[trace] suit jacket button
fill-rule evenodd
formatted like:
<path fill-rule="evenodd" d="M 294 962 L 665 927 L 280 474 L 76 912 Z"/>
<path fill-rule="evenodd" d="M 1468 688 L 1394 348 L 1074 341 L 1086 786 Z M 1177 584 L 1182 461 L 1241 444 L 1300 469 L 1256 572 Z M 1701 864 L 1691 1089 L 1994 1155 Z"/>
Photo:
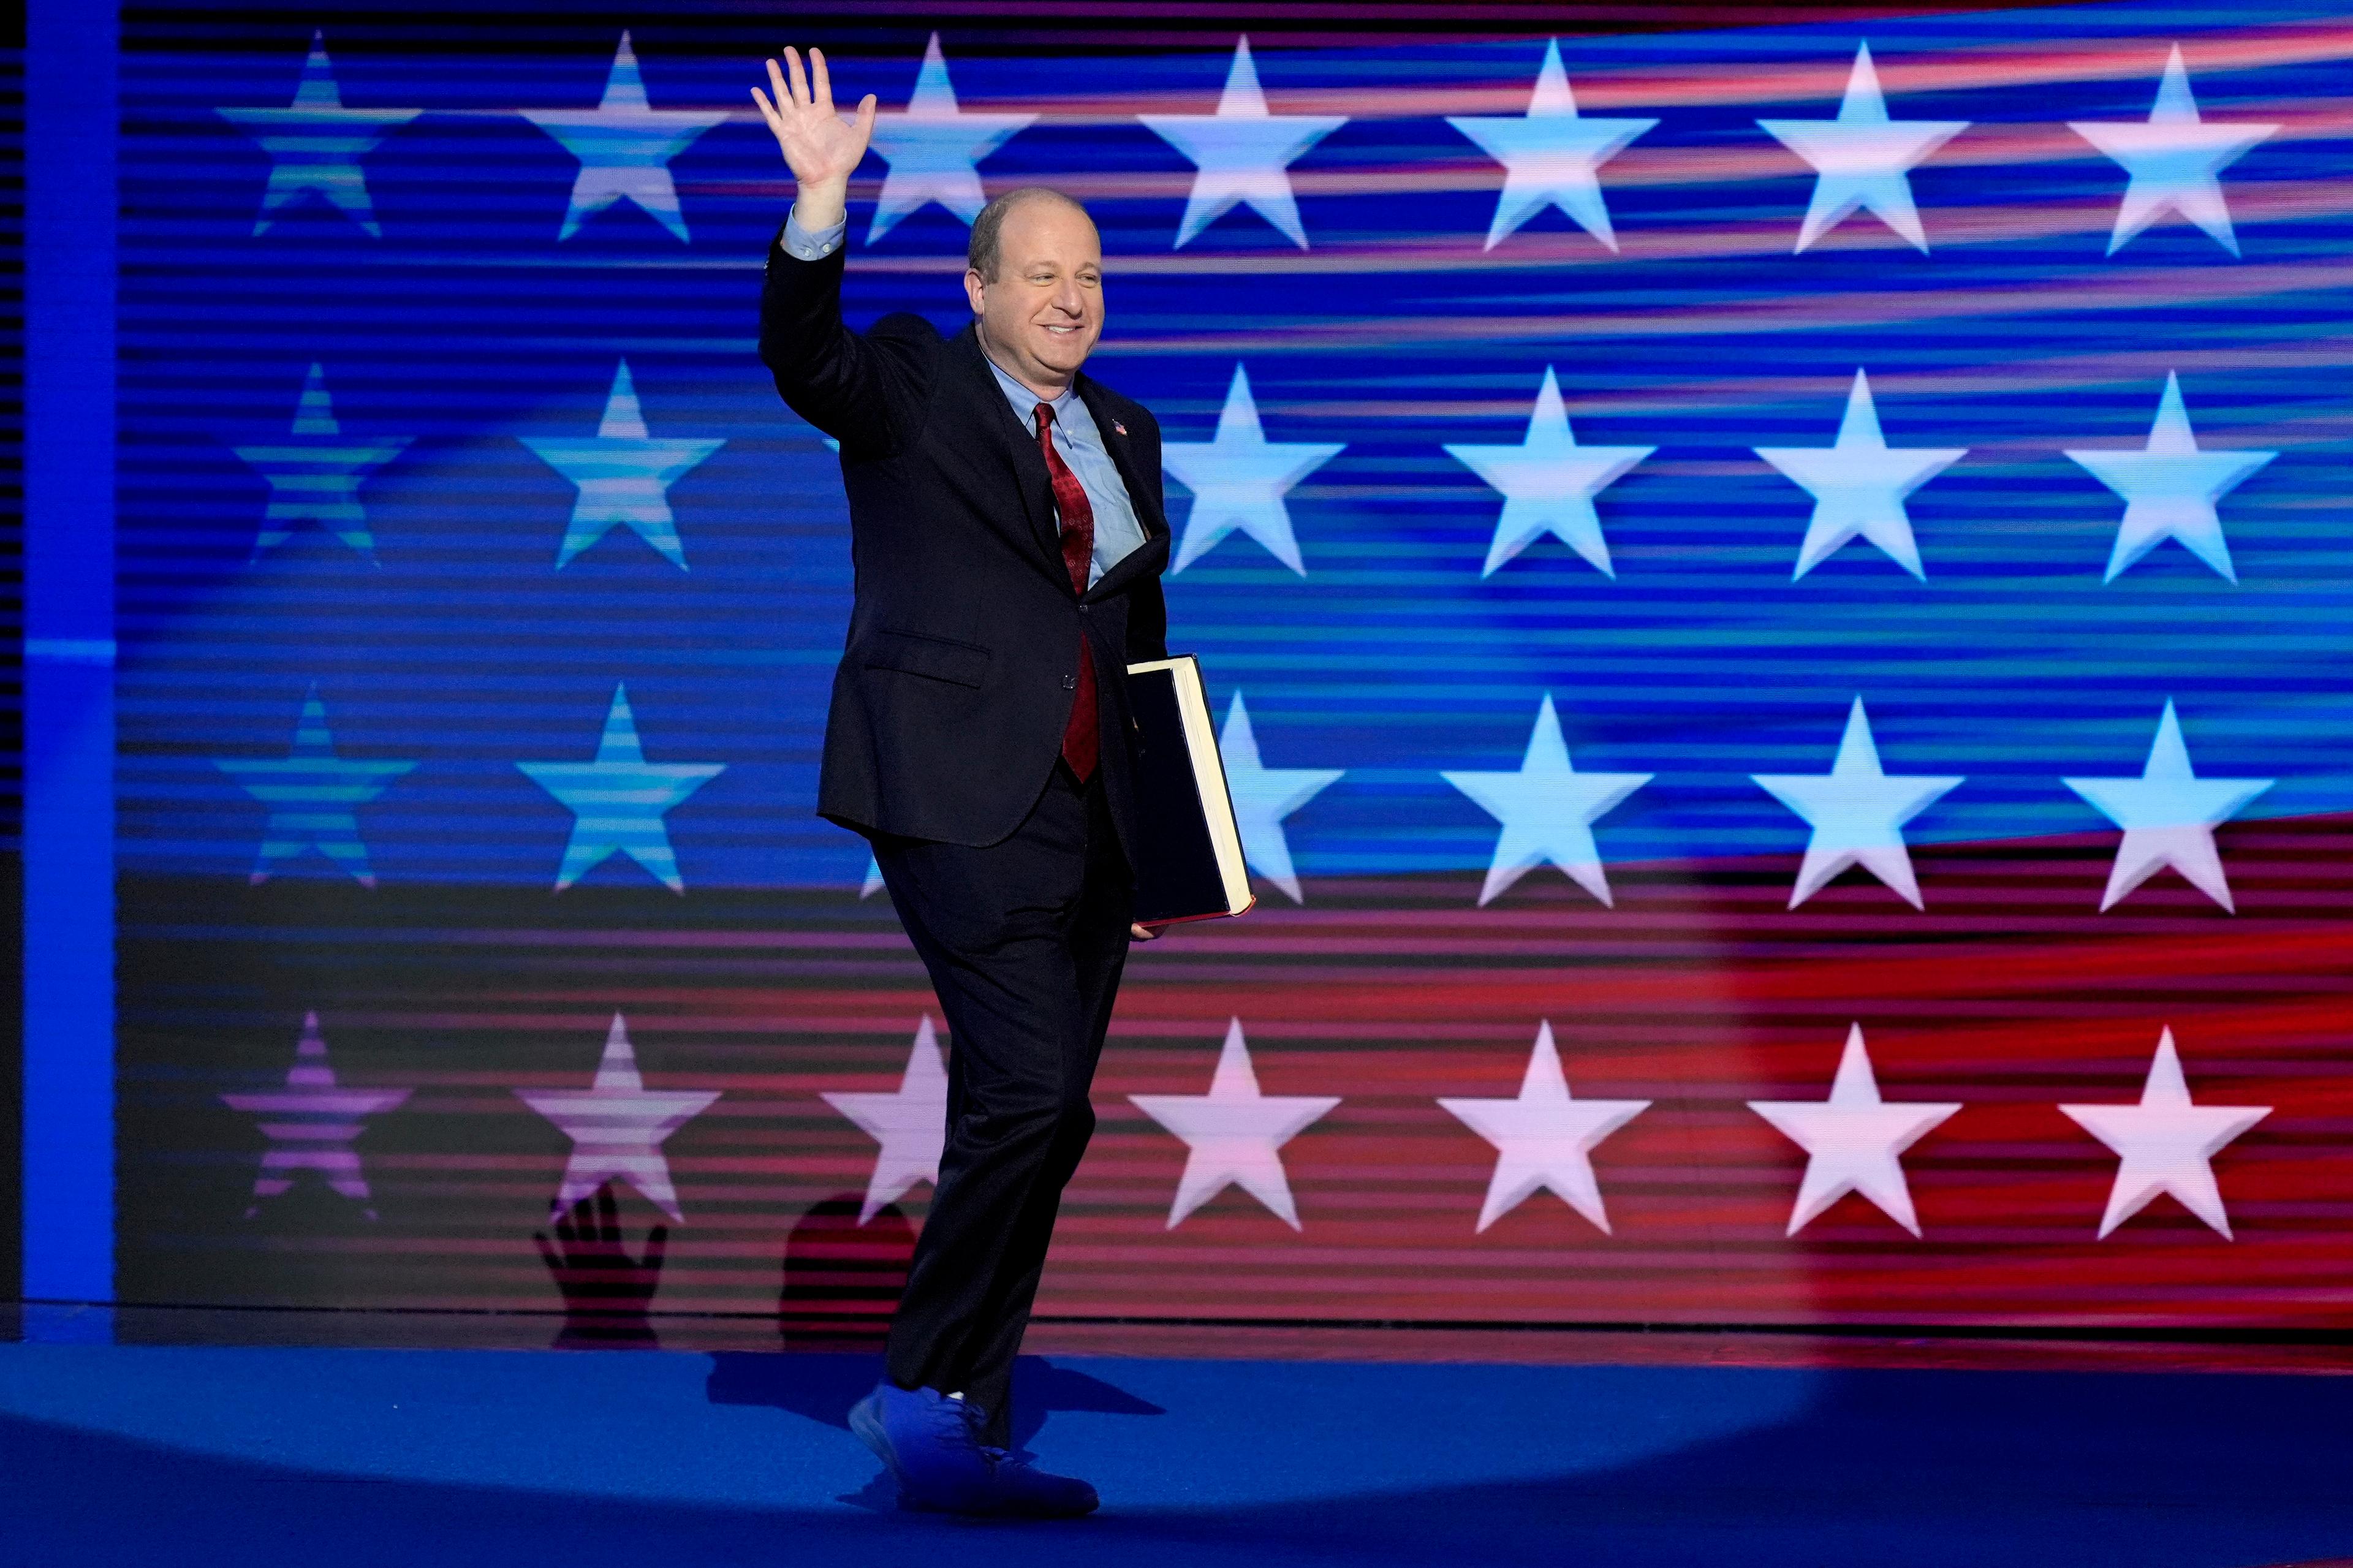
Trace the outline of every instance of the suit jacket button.
<path fill-rule="evenodd" d="M 1085 603 L 1081 603 L 1078 607 L 1082 615 L 1091 613 L 1092 605 Z"/>
<path fill-rule="evenodd" d="M 1066 690 L 1075 690 L 1078 683 L 1077 676 L 1073 674 L 1068 674 L 1061 678 L 1061 688 Z"/>

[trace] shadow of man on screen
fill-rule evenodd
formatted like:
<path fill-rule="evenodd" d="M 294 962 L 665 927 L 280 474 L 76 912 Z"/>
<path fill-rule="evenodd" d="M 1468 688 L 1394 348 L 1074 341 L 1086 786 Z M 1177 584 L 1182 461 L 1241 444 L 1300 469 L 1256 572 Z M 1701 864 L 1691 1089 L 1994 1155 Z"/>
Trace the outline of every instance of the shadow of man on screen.
<path fill-rule="evenodd" d="M 839 1194 L 813 1205 L 791 1228 L 785 1246 L 777 1313 L 780 1342 L 786 1351 L 841 1352 L 880 1351 L 902 1293 L 915 1245 L 916 1228 L 897 1205 L 885 1205 L 861 1224 L 862 1198 L 855 1194 Z"/>

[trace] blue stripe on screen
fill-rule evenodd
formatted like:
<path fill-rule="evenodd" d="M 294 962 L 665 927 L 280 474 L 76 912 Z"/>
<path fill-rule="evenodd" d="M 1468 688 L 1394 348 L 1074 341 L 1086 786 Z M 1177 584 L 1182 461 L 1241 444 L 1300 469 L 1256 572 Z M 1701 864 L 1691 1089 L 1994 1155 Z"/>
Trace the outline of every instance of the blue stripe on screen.
<path fill-rule="evenodd" d="M 114 458 L 116 8 L 72 0 L 34 0 L 26 14 L 25 699 L 22 1292 L 27 1300 L 106 1301 L 113 1296 Z"/>

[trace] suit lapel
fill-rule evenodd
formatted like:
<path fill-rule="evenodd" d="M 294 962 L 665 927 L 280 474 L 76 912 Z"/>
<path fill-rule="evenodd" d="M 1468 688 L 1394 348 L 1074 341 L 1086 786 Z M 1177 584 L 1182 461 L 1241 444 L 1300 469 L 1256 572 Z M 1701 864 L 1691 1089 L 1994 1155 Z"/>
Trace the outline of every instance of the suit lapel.
<path fill-rule="evenodd" d="M 1076 389 L 1092 416 L 1103 439 L 1124 481 L 1133 510 L 1143 527 L 1147 543 L 1168 533 L 1168 527 L 1156 499 L 1155 488 L 1145 482 L 1138 471 L 1130 438 L 1108 402 L 1100 384 L 1082 374 L 1076 379 Z"/>
<path fill-rule="evenodd" d="M 1032 535 L 1056 574 L 1063 574 L 1058 524 L 1051 504 L 1051 479 L 1032 435 L 1015 414 L 978 343 L 975 329 L 968 324 L 950 346 L 950 361 L 958 366 L 968 384 L 966 395 L 983 412 L 979 416 L 981 426 L 989 432 L 1017 475 L 1018 486 Z"/>

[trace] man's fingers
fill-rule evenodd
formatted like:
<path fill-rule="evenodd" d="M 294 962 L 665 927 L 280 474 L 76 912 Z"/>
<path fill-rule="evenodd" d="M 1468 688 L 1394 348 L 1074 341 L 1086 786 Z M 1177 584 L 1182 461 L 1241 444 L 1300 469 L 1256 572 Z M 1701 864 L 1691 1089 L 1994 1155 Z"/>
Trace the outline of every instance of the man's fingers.
<path fill-rule="evenodd" d="M 855 130 L 862 147 L 871 142 L 871 135 L 877 110 L 877 100 L 875 95 L 870 93 L 861 100 L 857 112 Z"/>
<path fill-rule="evenodd" d="M 793 47 L 787 47 L 784 52 L 789 77 L 791 101 L 796 108 L 807 108 L 812 101 L 810 92 L 799 55 Z"/>
<path fill-rule="evenodd" d="M 751 94 L 765 121 L 773 132 L 781 134 L 783 128 L 782 121 L 767 96 L 758 86 L 751 88 Z"/>
<path fill-rule="evenodd" d="M 828 113 L 833 112 L 833 97 L 828 70 L 822 50 L 813 47 L 808 55 L 812 79 L 812 105 Z"/>

